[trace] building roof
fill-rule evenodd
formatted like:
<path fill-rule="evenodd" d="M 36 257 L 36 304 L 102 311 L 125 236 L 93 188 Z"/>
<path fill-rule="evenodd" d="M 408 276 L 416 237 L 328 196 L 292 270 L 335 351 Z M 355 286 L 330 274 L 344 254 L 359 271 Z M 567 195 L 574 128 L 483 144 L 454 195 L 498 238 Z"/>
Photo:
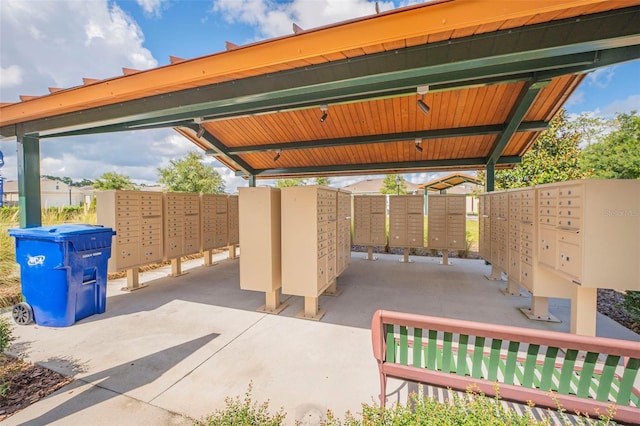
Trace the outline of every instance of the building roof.
<path fill-rule="evenodd" d="M 443 191 L 461 184 L 466 183 L 471 183 L 475 185 L 482 185 L 482 181 L 473 176 L 468 175 L 463 173 L 455 173 L 448 175 L 417 186 L 417 188 L 424 189 L 432 191 Z"/>
<path fill-rule="evenodd" d="M 173 128 L 240 175 L 262 178 L 408 172 L 412 171 L 478 169 L 490 164 L 504 167 L 517 163 L 588 72 L 602 66 L 640 58 L 640 0 L 617 1 L 595 0 L 555 0 L 486 2 L 469 0 L 441 1 L 416 5 L 316 29 L 297 30 L 291 35 L 239 47 L 229 43 L 227 51 L 189 60 L 172 58 L 172 64 L 145 71 L 123 69 L 123 75 L 105 80 L 84 79 L 84 85 L 67 89 L 51 88 L 49 95 L 23 96 L 21 102 L 0 106 L 0 134 L 4 137 L 53 137 L 163 127 Z M 431 110 L 425 114 L 417 105 L 423 101 Z"/>
<path fill-rule="evenodd" d="M 354 194 L 381 194 L 380 190 L 382 189 L 383 185 L 384 178 L 377 178 L 373 179 L 368 179 L 360 181 L 344 187 L 343 189 L 349 191 Z M 405 181 L 406 191 L 410 193 L 417 191 L 417 186 L 411 182 Z"/>

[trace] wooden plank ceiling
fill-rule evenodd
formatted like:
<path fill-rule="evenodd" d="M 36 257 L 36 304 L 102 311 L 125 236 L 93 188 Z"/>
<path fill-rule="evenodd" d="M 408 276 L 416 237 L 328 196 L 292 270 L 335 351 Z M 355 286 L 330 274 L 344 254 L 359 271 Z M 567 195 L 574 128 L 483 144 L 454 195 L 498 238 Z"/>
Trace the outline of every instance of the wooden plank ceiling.
<path fill-rule="evenodd" d="M 245 46 L 229 45 L 229 51 L 191 60 L 172 58 L 172 65 L 144 71 L 123 70 L 123 76 L 101 81 L 87 80 L 79 88 L 53 89 L 45 96 L 25 96 L 22 102 L 0 106 L 0 128 L 4 137 L 34 134 L 41 138 L 170 126 L 240 175 L 267 178 L 294 176 L 318 176 L 434 170 L 478 169 L 493 161 L 497 167 L 507 167 L 517 162 L 591 69 L 640 57 L 640 1 L 564 0 L 501 2 L 456 0 L 427 3 Z M 430 107 L 426 114 L 417 106 L 420 99 Z"/>

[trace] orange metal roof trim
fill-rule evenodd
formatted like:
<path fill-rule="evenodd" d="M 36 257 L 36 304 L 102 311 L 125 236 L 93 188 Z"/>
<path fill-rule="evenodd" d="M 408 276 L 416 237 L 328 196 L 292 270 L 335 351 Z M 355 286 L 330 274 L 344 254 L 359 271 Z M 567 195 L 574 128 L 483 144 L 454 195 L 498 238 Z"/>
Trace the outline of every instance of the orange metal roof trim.
<path fill-rule="evenodd" d="M 161 67 L 100 81 L 89 85 L 72 88 L 0 107 L 0 125 L 2 126 L 125 101 L 256 75 L 297 67 L 303 64 L 315 64 L 408 46 L 526 25 L 640 4 L 640 0 L 621 2 L 602 0 L 540 0 L 492 1 L 490 8 L 486 1 L 456 0 L 421 4 L 291 35 L 264 41 L 196 59 L 180 61 Z"/>

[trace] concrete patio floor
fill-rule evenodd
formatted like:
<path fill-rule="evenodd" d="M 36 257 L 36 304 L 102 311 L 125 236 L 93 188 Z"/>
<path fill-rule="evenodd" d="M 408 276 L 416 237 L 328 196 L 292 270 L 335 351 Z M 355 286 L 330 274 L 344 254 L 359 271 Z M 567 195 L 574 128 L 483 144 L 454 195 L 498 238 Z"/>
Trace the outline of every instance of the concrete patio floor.
<path fill-rule="evenodd" d="M 402 256 L 379 254 L 376 262 L 364 260 L 364 253 L 353 253 L 351 265 L 337 281 L 342 294 L 336 297 L 322 296 L 319 305 L 328 312 L 318 323 L 294 318 L 303 306 L 302 297 L 282 296 L 288 307 L 278 316 L 255 312 L 264 302 L 264 294 L 239 290 L 239 259 L 226 259 L 226 252 L 216 256 L 218 263 L 210 267 L 202 267 L 202 258 L 183 263 L 184 276 L 168 277 L 168 267 L 141 274 L 141 281 L 150 284 L 146 288 L 130 293 L 121 291 L 125 280 L 113 280 L 108 283 L 107 312 L 81 320 L 71 327 L 51 328 L 34 325 L 15 327 L 16 342 L 12 350 L 29 360 L 75 378 L 74 383 L 5 420 L 6 425 L 79 424 L 115 424 L 122 425 L 159 424 L 172 425 L 187 424 L 225 406 L 225 397 L 243 396 L 252 382 L 254 401 L 269 401 L 272 413 L 282 406 L 290 424 L 299 421 L 311 425 L 329 409 L 340 418 L 346 411 L 359 412 L 362 403 L 374 403 L 379 389 L 377 368 L 371 352 L 370 321 L 375 310 L 384 309 L 558 331 L 569 331 L 570 306 L 568 300 L 550 299 L 550 311 L 561 323 L 529 321 L 518 308 L 529 307 L 529 296 L 505 296 L 499 290 L 506 288 L 506 282 L 484 279 L 491 269 L 481 260 L 452 259 L 453 266 L 442 266 L 438 257 L 412 257 L 413 263 L 400 263 Z M 597 335 L 639 341 L 640 336 L 598 313 Z M 390 401 L 405 401 L 408 386 L 401 381 L 389 381 Z"/>

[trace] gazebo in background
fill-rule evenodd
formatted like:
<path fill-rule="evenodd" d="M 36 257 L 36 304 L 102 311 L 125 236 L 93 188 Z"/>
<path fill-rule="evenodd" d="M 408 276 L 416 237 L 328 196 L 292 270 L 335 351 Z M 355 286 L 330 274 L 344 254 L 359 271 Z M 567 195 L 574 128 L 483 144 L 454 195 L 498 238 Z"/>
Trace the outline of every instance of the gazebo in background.
<path fill-rule="evenodd" d="M 473 176 L 462 173 L 453 173 L 448 175 L 417 186 L 418 189 L 423 189 L 425 194 L 425 198 L 428 197 L 428 192 L 463 194 L 467 195 L 466 208 L 467 213 L 477 213 L 477 203 L 475 199 L 475 194 L 483 191 L 483 182 Z M 425 209 L 426 207 L 426 199 L 425 201 Z"/>

